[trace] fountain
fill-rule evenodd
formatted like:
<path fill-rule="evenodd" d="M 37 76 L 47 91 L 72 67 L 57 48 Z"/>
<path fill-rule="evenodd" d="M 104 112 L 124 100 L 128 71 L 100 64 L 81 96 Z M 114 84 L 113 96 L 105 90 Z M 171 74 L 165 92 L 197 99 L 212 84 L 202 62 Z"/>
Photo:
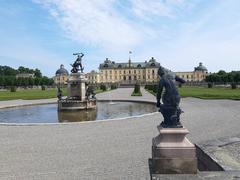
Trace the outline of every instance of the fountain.
<path fill-rule="evenodd" d="M 82 53 L 76 53 L 72 55 L 77 55 L 77 57 L 76 61 L 72 64 L 70 65 L 73 67 L 68 81 L 67 82 L 68 86 L 67 91 L 67 98 L 63 99 L 62 98 L 62 92 L 60 88 L 58 88 L 58 109 L 59 111 L 66 110 L 78 110 L 95 109 L 96 107 L 96 100 L 95 95 L 91 89 L 87 88 L 88 82 L 89 81 L 85 78 L 85 74 L 83 73 L 82 58 L 85 55 Z"/>

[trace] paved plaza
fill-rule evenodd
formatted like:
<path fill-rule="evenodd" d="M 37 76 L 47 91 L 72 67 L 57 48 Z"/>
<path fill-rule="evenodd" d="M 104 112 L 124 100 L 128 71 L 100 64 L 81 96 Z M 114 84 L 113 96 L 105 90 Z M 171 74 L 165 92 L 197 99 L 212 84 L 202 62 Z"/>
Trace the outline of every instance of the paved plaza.
<path fill-rule="evenodd" d="M 157 112 L 148 115 L 128 118 L 119 120 L 99 121 L 76 123 L 50 124 L 40 124 L 36 125 L 30 124 L 10 125 L 4 124 L 0 125 L 0 179 L 64 179 L 113 180 L 117 179 L 126 180 L 141 180 L 150 179 L 148 160 L 151 156 L 151 152 L 152 138 L 158 134 L 156 126 L 163 120 L 161 114 Z M 184 125 L 190 132 L 189 138 L 193 143 L 200 144 L 205 142 L 227 137 L 238 136 L 240 133 L 239 129 L 240 125 L 240 101 L 222 100 L 204 100 L 193 98 L 182 98 L 181 106 L 185 113 L 180 117 Z M 132 88 L 122 88 L 96 95 L 99 100 L 120 100 L 143 101 L 155 102 L 156 101 L 154 96 L 142 89 L 143 97 L 131 97 Z M 16 101 L 0 101 L 0 107 L 7 107 L 17 105 L 28 105 L 27 101 L 21 100 Z M 189 177 L 190 179 L 199 178 L 211 175 L 202 174 L 195 176 L 181 176 L 167 175 L 161 176 L 161 179 L 176 179 Z M 49 100 L 37 100 L 36 103 L 53 103 L 57 99 Z M 35 104 L 33 99 L 30 103 Z M 225 173 L 226 177 L 229 174 Z M 224 175 L 217 175 L 223 177 Z"/>

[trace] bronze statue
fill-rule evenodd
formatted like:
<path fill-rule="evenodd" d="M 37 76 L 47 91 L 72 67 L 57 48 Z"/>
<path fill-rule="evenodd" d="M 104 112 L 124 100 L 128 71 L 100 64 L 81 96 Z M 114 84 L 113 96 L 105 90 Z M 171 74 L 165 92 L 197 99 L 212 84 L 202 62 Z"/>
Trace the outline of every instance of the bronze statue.
<path fill-rule="evenodd" d="M 58 100 L 61 100 L 62 98 L 62 91 L 59 86 L 58 89 L 57 96 Z"/>
<path fill-rule="evenodd" d="M 85 93 L 86 99 L 87 99 L 89 100 L 91 95 L 92 100 L 93 99 L 97 98 L 94 96 L 96 95 L 94 89 L 94 87 L 93 86 L 89 86 L 89 83 L 85 83 L 86 89 L 86 95 Z"/>
<path fill-rule="evenodd" d="M 180 83 L 185 83 L 185 80 L 181 78 L 174 73 L 160 66 L 158 72 L 159 77 L 160 75 L 160 79 L 157 92 L 157 105 L 160 109 L 159 110 L 162 114 L 164 118 L 164 120 L 161 124 L 162 127 L 169 128 L 181 128 L 182 126 L 180 120 L 180 115 L 183 111 L 181 110 L 179 106 L 180 100 L 180 96 L 178 92 L 178 90 L 175 84 L 175 81 L 178 81 Z M 165 89 L 165 91 L 162 96 L 163 88 Z M 161 104 L 160 100 L 161 100 L 161 96 L 163 104 Z"/>
<path fill-rule="evenodd" d="M 82 53 L 75 53 L 72 55 L 77 55 L 77 59 L 75 60 L 74 64 L 69 64 L 73 67 L 71 71 L 72 73 L 76 73 L 80 70 L 81 72 L 82 73 L 83 73 L 83 69 L 84 69 L 82 65 L 82 57 L 85 55 Z M 80 65 L 80 69 L 79 68 Z"/>

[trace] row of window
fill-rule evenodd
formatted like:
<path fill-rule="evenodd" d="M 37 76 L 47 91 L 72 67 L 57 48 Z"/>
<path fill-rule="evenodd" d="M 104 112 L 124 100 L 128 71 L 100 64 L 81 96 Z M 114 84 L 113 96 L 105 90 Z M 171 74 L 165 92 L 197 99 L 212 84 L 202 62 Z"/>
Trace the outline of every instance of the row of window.
<path fill-rule="evenodd" d="M 107 79 L 112 80 L 114 76 L 115 78 L 115 80 L 130 80 L 132 79 L 137 80 L 138 77 L 138 80 L 145 79 L 145 75 L 141 76 L 140 75 L 136 76 L 137 75 L 133 76 L 115 76 L 109 75 L 111 76 L 106 75 L 104 75 L 106 76 L 101 76 L 101 80 L 105 79 L 103 78 L 105 77 L 106 81 Z M 154 79 L 156 79 L 159 77 L 155 75 L 150 76 L 152 75 L 147 75 L 147 77 L 146 75 L 147 79 L 152 79 L 150 78 Z"/>
<path fill-rule="evenodd" d="M 135 75 L 137 72 L 137 70 L 125 70 L 121 71 L 120 69 L 119 74 L 122 74 L 123 71 L 123 74 L 129 73 L 130 74 L 134 73 Z M 109 71 L 109 74 L 112 74 L 114 72 L 112 70 L 107 71 L 102 71 L 102 73 L 108 74 Z M 147 72 L 150 73 L 154 74 L 158 71 L 154 70 L 151 70 L 149 68 Z M 118 71 L 114 71 L 115 75 L 116 74 L 117 74 Z M 138 70 L 138 73 L 141 73 L 141 70 Z"/>
<path fill-rule="evenodd" d="M 181 75 L 180 77 L 188 79 L 193 79 L 195 77 L 192 75 Z M 197 74 L 196 76 L 198 79 L 201 78 L 206 78 L 204 77 L 206 76 Z"/>

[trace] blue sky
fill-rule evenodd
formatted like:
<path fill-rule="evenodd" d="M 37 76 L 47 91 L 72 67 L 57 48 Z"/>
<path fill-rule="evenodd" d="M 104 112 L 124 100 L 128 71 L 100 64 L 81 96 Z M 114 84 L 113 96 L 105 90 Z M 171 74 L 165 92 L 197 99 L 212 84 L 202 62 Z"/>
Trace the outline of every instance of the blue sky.
<path fill-rule="evenodd" d="M 128 52 L 132 51 L 132 61 L 144 61 L 149 59 L 153 56 L 164 66 L 175 71 L 190 71 L 201 62 L 206 65 L 210 72 L 215 72 L 221 69 L 228 71 L 235 70 L 240 70 L 240 0 L 204 0 L 0 0 L 0 64 L 15 67 L 22 65 L 32 68 L 39 68 L 46 75 L 50 77 L 54 75 L 60 64 L 64 64 L 67 69 L 71 69 L 69 64 L 74 61 L 73 52 L 82 52 L 85 54 L 83 61 L 85 68 L 85 72 L 98 68 L 99 63 L 103 62 L 106 57 L 118 62 L 123 62 L 128 60 Z"/>

